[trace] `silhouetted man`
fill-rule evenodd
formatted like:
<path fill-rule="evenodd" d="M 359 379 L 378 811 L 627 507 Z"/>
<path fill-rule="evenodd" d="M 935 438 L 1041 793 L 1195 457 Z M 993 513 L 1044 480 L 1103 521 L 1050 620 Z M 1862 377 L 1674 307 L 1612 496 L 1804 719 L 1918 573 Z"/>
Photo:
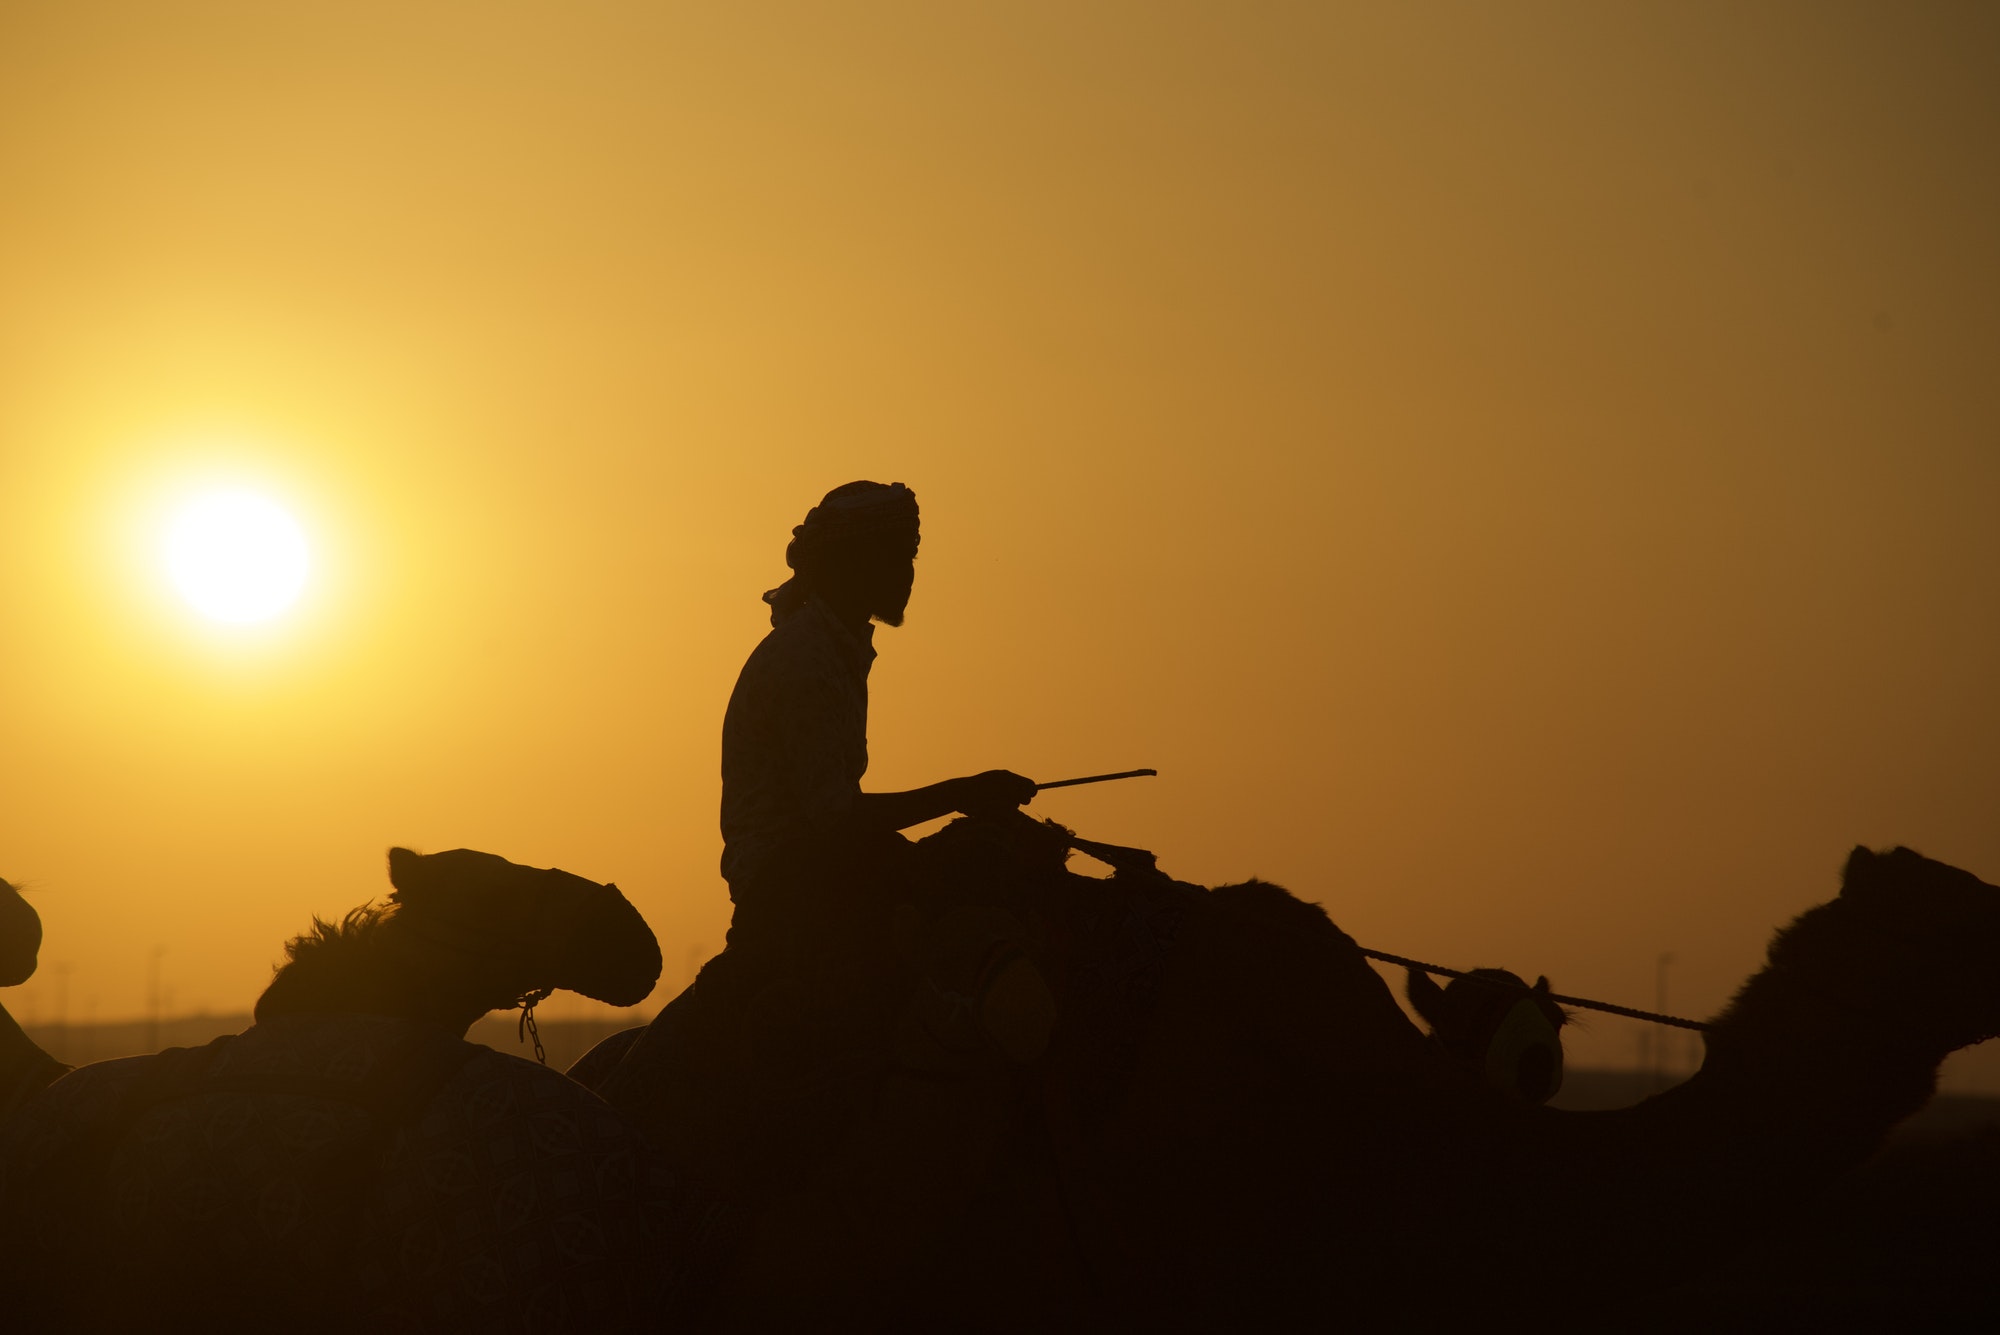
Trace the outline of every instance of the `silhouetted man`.
<path fill-rule="evenodd" d="M 796 526 L 785 556 L 794 577 L 765 595 L 774 627 L 748 658 L 730 699 L 723 728 L 722 869 L 736 907 L 731 945 L 781 919 L 792 926 L 837 921 L 893 878 L 899 855 L 909 844 L 896 832 L 946 814 L 1017 807 L 1033 799 L 1035 783 L 1007 770 L 992 770 L 903 792 L 862 792 L 867 762 L 867 680 L 874 657 L 873 622 L 900 626 L 913 586 L 920 527 L 917 501 L 906 485 L 857 481 L 835 488 Z"/>

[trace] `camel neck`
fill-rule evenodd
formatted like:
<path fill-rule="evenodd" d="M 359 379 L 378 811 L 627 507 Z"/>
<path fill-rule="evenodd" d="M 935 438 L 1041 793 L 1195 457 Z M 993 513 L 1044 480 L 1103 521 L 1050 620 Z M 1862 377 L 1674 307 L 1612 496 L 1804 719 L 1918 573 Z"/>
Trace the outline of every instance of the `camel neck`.
<path fill-rule="evenodd" d="M 42 1050 L 26 1034 L 5 1009 L 0 1009 L 0 1069 L 6 1069 L 28 1054 L 41 1054 Z"/>
<path fill-rule="evenodd" d="M 1710 1035 L 1710 1053 L 1701 1070 L 1678 1091 L 1687 1102 L 1709 1106 L 1719 1115 L 1768 1125 L 1775 1136 L 1795 1142 L 1803 1153 L 1818 1148 L 1837 1157 L 1858 1158 L 1872 1152 L 1893 1127 L 1920 1109 L 1935 1092 L 1936 1069 L 1943 1057 L 1886 1030 L 1857 1024 L 1846 1032 L 1787 1036 L 1734 1033 L 1728 1025 Z"/>
<path fill-rule="evenodd" d="M 0 1009 L 0 1113 L 17 1100 L 33 1093 L 52 1082 L 70 1069 L 43 1050 L 27 1035 L 4 1009 Z"/>

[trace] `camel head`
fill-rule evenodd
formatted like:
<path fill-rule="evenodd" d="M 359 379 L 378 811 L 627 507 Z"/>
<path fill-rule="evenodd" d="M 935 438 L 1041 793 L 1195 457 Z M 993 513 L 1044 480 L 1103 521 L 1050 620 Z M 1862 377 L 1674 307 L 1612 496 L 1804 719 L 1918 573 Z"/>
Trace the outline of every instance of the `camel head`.
<path fill-rule="evenodd" d="M 393 848 L 389 854 L 392 896 L 405 918 L 458 949 L 492 960 L 509 987 L 518 984 L 515 998 L 544 988 L 566 990 L 617 1006 L 635 1005 L 651 992 L 663 966 L 659 946 L 649 926 L 614 884 L 598 884 L 562 870 L 523 867 L 492 854 L 463 849 L 429 855 Z"/>
<path fill-rule="evenodd" d="M 1405 995 L 1430 1028 L 1435 1041 L 1454 1058 L 1480 1072 L 1489 1084 L 1511 1099 L 1539 1106 L 1559 1091 L 1563 1076 L 1563 1054 L 1559 1031 L 1568 1021 L 1567 1013 L 1551 999 L 1548 979 L 1540 976 L 1532 988 L 1510 970 L 1478 968 L 1440 988 L 1424 970 L 1408 968 Z"/>
<path fill-rule="evenodd" d="M 1899 985 L 1879 1003 L 1907 1031 L 1924 1035 L 1947 1053 L 2000 1035 L 2000 889 L 1961 869 L 1925 857 L 1903 846 L 1881 854 L 1857 845 L 1848 858 L 1837 904 L 1852 921 L 1850 931 L 1867 942 L 1866 952 L 1876 963 L 1868 972 L 1895 971 Z M 1780 949 L 1774 944 L 1771 963 L 1778 964 Z"/>
<path fill-rule="evenodd" d="M 1931 1095 L 1937 1067 L 1949 1053 L 2000 1034 L 2000 890 L 1970 874 L 1902 847 L 1879 853 L 1859 846 L 1848 856 L 1839 897 L 1805 912 L 1773 938 L 1766 967 L 1747 982 L 1711 1028 L 1707 1069 L 1753 1076 L 1820 1097 L 1826 1080 L 1877 1092 L 1876 1103 L 1906 1115 Z"/>
<path fill-rule="evenodd" d="M 478 1016 L 552 990 L 568 990 L 614 1005 L 635 1005 L 651 992 L 663 964 L 657 942 L 643 918 L 615 886 L 595 883 L 562 870 L 524 867 L 492 854 L 463 849 L 428 855 L 397 847 L 388 855 L 392 892 L 386 905 L 357 908 L 337 925 L 315 920 L 314 930 L 287 945 L 287 959 L 257 1004 L 257 1019 L 288 1013 L 352 1010 L 436 1021 L 463 1032 Z"/>
<path fill-rule="evenodd" d="M 10 883 L 0 879 L 0 986 L 14 986 L 25 982 L 35 973 L 42 937 L 42 926 L 37 912 Z"/>

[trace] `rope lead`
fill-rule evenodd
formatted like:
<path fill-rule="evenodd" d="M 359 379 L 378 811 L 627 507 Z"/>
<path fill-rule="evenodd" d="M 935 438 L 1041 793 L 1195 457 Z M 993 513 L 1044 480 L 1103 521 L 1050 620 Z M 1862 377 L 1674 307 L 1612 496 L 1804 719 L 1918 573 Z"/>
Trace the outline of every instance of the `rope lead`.
<path fill-rule="evenodd" d="M 1708 1023 L 1577 997 L 1550 993 L 1549 999 L 1558 1003 L 1622 1016 L 1648 1022 L 1702 1032 L 1710 1032 L 1714 1027 Z M 1387 963 L 1420 970 L 1427 973 L 1456 979 L 1472 977 L 1465 972 L 1386 953 L 1363 948 L 1360 952 L 1366 957 Z M 1487 981 L 1473 976 L 1475 982 Z"/>

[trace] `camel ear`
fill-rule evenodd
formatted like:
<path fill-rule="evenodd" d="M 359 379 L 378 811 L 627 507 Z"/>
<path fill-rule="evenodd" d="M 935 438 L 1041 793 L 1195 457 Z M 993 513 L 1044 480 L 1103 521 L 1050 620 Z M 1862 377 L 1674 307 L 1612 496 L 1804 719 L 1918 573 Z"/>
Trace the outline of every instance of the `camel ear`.
<path fill-rule="evenodd" d="M 1841 895 L 1865 894 L 1879 887 L 1883 879 L 1880 873 L 1882 859 L 1864 845 L 1857 845 L 1851 852 L 1843 871 Z"/>
<path fill-rule="evenodd" d="M 400 891 L 407 891 L 415 888 L 424 881 L 424 856 L 410 849 L 402 847 L 392 847 L 388 854 L 389 878 L 393 887 Z"/>
<path fill-rule="evenodd" d="M 1550 999 L 1551 988 L 1548 980 L 1544 974 L 1538 977 L 1534 986 L 1530 991 L 1530 995 L 1553 1028 L 1559 1030 L 1570 1022 L 1570 1013 Z"/>
<path fill-rule="evenodd" d="M 1427 973 L 1419 969 L 1406 966 L 1406 996 L 1414 1009 L 1434 1030 L 1437 1026 L 1437 1018 L 1443 998 L 1443 991 Z"/>

